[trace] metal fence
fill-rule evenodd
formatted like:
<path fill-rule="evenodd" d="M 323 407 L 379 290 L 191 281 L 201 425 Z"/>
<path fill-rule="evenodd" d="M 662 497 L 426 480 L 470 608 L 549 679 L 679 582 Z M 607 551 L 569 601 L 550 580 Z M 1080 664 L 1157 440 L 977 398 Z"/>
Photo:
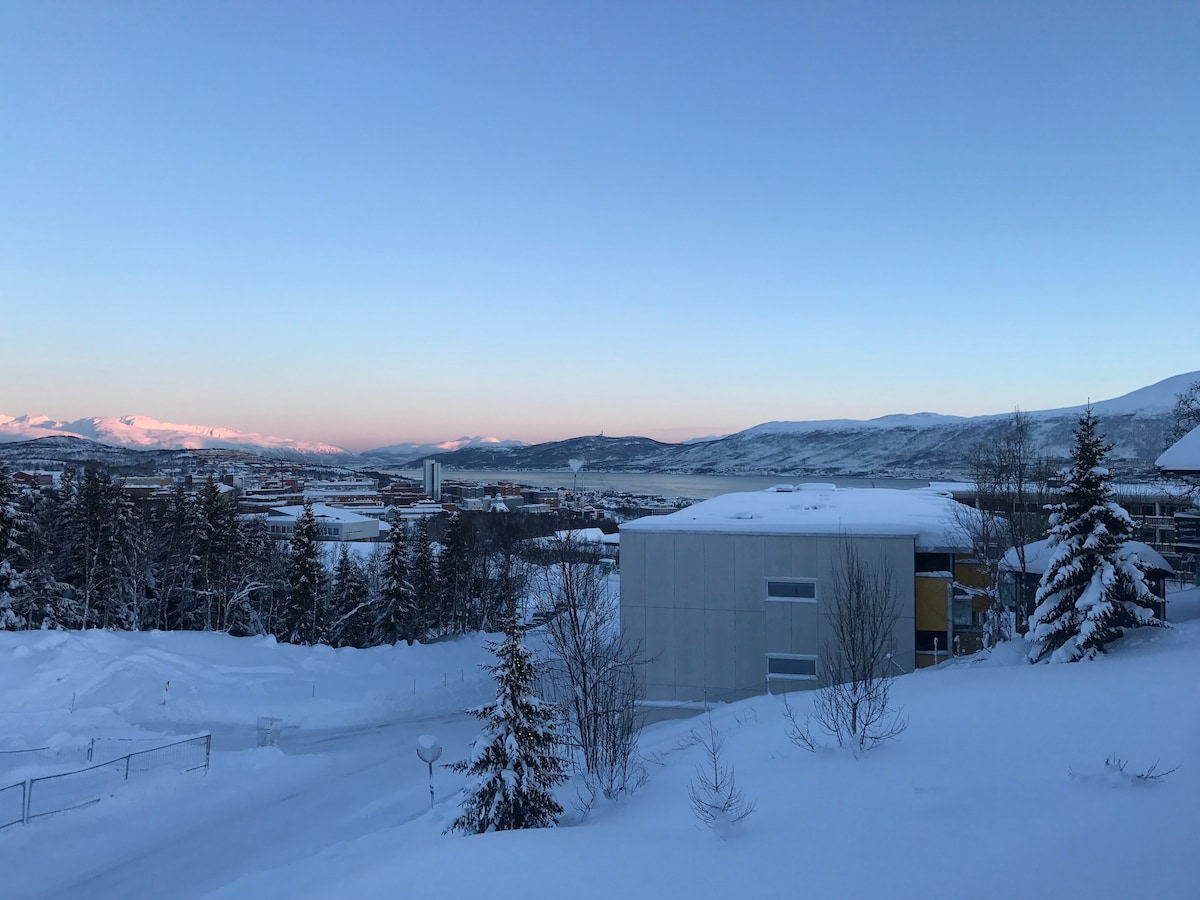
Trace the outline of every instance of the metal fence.
<path fill-rule="evenodd" d="M 52 748 L 48 747 L 27 748 L 18 750 L 0 750 L 0 780 L 4 777 L 4 771 L 32 766 L 59 766 L 84 763 L 86 748 L 81 746 L 57 746 Z M 91 758 L 88 754 L 86 761 L 91 763 Z"/>
<path fill-rule="evenodd" d="M 133 775 L 159 770 L 186 772 L 209 769 L 211 754 L 211 734 L 205 734 L 146 750 L 132 753 L 76 771 L 39 777 L 0 789 L 0 828 L 88 806 L 99 802 L 102 797 L 115 791 Z M 18 813 L 13 810 L 18 802 L 21 808 Z"/>
<path fill-rule="evenodd" d="M 46 754 L 51 752 L 49 747 L 39 747 L 35 748 L 29 748 L 5 750 L 0 750 L 0 763 L 9 763 L 20 764 L 36 758 L 41 758 Z"/>
<path fill-rule="evenodd" d="M 86 762 L 93 763 L 107 759 L 114 759 L 138 750 L 135 744 L 161 744 L 162 737 L 143 737 L 125 738 L 97 737 L 90 740 L 86 750 Z"/>
<path fill-rule="evenodd" d="M 24 821 L 27 786 L 26 782 L 20 782 L 0 789 L 0 830 Z"/>

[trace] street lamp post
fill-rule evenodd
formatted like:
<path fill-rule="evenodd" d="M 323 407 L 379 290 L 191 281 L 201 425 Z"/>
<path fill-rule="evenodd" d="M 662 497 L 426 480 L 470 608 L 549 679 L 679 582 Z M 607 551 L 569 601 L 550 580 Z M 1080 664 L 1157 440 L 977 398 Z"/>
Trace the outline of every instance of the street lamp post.
<path fill-rule="evenodd" d="M 419 758 L 428 764 L 429 776 L 429 786 L 431 810 L 434 806 L 433 764 L 441 757 L 442 747 L 438 739 L 431 735 L 420 735 L 417 740 L 416 752 Z"/>
<path fill-rule="evenodd" d="M 584 460 L 580 459 L 569 459 L 569 465 L 573 473 L 573 491 L 576 501 L 579 514 L 582 518 L 582 503 L 578 491 L 577 484 L 578 474 L 584 464 Z"/>

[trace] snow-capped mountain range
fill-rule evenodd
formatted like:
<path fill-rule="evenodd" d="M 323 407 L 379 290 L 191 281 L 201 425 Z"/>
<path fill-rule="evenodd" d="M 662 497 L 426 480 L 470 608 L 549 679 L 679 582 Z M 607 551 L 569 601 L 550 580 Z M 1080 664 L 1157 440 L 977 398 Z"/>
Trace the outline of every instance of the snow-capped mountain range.
<path fill-rule="evenodd" d="M 663 444 L 644 438 L 595 436 L 518 448 L 467 448 L 435 456 L 446 465 L 460 468 L 547 469 L 565 471 L 569 458 L 582 458 L 592 470 L 717 474 L 868 476 L 924 479 L 967 476 L 966 463 L 973 448 L 998 437 L 1012 413 L 965 417 L 923 412 L 885 416 L 869 420 L 774 421 L 727 436 L 678 444 Z M 1175 376 L 1117 398 L 1092 403 L 1103 432 L 1115 443 L 1109 462 L 1116 473 L 1142 477 L 1154 473 L 1153 461 L 1167 447 L 1176 398 L 1200 380 L 1200 371 Z M 1054 460 L 1066 460 L 1082 406 L 1027 412 L 1036 451 Z"/>
<path fill-rule="evenodd" d="M 146 416 L 95 417 L 66 422 L 52 420 L 44 416 L 0 416 L 0 442 L 25 441 L 48 437 L 76 437 L 106 445 L 132 449 L 158 450 L 231 449 L 243 450 L 266 456 L 293 458 L 312 457 L 351 458 L 352 454 L 342 448 L 318 442 L 309 442 L 252 433 L 246 433 L 225 428 L 164 422 Z"/>
<path fill-rule="evenodd" d="M 469 448 L 486 448 L 496 450 L 506 450 L 528 446 L 527 442 L 478 436 L 465 437 L 437 443 L 401 443 L 373 449 L 361 452 L 361 456 L 367 459 L 389 463 L 397 460 L 408 461 Z"/>
<path fill-rule="evenodd" d="M 411 466 L 430 456 L 450 467 L 469 469 L 518 469 L 566 471 L 568 459 L 583 458 L 591 470 L 722 474 L 869 475 L 889 477 L 936 478 L 961 475 L 971 448 L 996 437 L 1011 414 L 962 417 L 925 412 L 890 415 L 868 420 L 781 421 L 764 423 L 731 435 L 672 444 L 641 437 L 590 436 L 537 444 L 475 436 L 438 443 L 400 443 L 355 454 L 333 445 L 235 431 L 227 428 L 178 424 L 141 416 L 88 418 L 62 423 L 45 417 L 0 415 L 0 442 L 26 441 L 49 437 L 77 438 L 122 448 L 147 450 L 234 449 L 272 458 L 304 459 L 330 463 Z M 1092 404 L 1105 434 L 1116 445 L 1110 458 L 1114 469 L 1130 474 L 1147 474 L 1167 444 L 1172 410 L 1178 397 L 1200 380 L 1200 371 L 1175 376 L 1122 396 Z M 1027 412 L 1038 452 L 1054 459 L 1066 459 L 1076 421 L 1084 406 Z"/>

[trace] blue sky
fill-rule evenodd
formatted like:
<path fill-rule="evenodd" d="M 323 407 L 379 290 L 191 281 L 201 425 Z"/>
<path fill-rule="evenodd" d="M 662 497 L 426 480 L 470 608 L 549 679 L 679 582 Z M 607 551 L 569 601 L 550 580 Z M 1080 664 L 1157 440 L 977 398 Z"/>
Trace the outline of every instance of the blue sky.
<path fill-rule="evenodd" d="M 1200 52 L 1200 6 L 1194 3 L 172 3 L 0 2 L 0 413 L 74 417 L 136 414 L 337 443 L 354 448 L 476 434 L 536 440 L 599 432 L 676 439 L 737 430 L 764 421 L 930 411 L 965 415 L 1077 405 L 1200 368 Z"/>

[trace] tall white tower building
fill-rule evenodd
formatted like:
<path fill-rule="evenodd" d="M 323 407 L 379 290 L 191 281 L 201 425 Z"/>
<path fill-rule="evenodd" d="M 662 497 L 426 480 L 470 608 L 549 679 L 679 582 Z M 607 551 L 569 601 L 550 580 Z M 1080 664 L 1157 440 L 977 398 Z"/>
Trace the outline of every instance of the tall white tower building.
<path fill-rule="evenodd" d="M 440 463 L 427 458 L 423 463 L 423 489 L 426 495 L 437 502 L 441 500 L 442 479 Z"/>

